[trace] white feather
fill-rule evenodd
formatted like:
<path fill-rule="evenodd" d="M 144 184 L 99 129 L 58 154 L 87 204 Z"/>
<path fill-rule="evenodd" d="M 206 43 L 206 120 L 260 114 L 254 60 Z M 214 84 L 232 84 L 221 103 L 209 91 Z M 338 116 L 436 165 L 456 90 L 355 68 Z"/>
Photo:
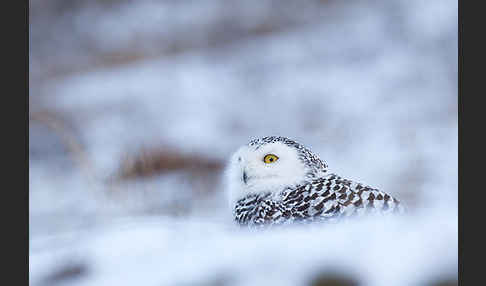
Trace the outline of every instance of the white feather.
<path fill-rule="evenodd" d="M 232 156 L 228 164 L 226 171 L 226 176 L 228 188 L 228 198 L 231 209 L 239 199 L 243 198 L 249 194 L 255 194 L 269 192 L 277 193 L 288 187 L 294 186 L 302 183 L 308 170 L 299 157 L 296 149 L 288 146 L 280 142 L 276 142 L 258 146 L 250 146 L 246 145 L 239 148 Z M 268 164 L 262 159 L 268 154 L 273 154 L 280 158 L 276 161 Z M 246 183 L 243 180 L 243 172 L 246 172 L 248 179 Z"/>

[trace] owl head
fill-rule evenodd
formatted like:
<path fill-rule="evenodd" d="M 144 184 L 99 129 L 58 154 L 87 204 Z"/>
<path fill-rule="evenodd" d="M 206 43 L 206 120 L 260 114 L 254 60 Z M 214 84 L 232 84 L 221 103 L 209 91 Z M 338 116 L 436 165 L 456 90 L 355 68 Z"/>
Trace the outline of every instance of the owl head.
<path fill-rule="evenodd" d="M 232 156 L 226 170 L 226 177 L 228 185 L 229 197 L 229 201 L 231 206 L 240 199 L 252 194 L 266 193 L 268 192 L 277 193 L 287 188 L 294 187 L 314 178 L 324 175 L 327 171 L 327 165 L 322 161 L 308 149 L 302 145 L 288 138 L 272 136 L 253 140 L 238 149 Z"/>

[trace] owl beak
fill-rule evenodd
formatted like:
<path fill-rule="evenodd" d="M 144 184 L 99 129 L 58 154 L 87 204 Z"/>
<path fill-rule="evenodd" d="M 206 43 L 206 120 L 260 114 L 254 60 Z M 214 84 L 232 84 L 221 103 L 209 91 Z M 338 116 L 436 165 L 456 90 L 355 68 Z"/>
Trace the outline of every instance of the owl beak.
<path fill-rule="evenodd" d="M 243 177 L 242 178 L 244 183 L 247 184 L 248 177 L 245 170 L 244 172 L 243 170 Z"/>

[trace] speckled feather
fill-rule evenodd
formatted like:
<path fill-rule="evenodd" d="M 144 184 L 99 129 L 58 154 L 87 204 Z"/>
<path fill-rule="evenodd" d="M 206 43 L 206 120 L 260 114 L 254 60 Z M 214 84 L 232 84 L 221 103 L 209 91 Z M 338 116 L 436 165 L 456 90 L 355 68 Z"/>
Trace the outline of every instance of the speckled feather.
<path fill-rule="evenodd" d="M 234 211 L 235 220 L 241 224 L 264 224 L 287 223 L 295 221 L 306 222 L 333 219 L 341 217 L 359 216 L 376 212 L 385 214 L 390 213 L 403 212 L 403 207 L 398 200 L 387 194 L 378 190 L 340 177 L 334 174 L 330 174 L 326 177 L 316 179 L 309 183 L 293 189 L 286 189 L 276 196 L 271 193 L 249 195 L 237 202 Z"/>
<path fill-rule="evenodd" d="M 301 144 L 283 137 L 266 137 L 261 139 L 250 141 L 249 146 L 261 145 L 278 141 L 297 149 L 301 159 L 307 166 L 311 166 L 314 171 L 307 174 L 305 183 L 294 187 L 289 187 L 277 193 L 268 192 L 268 193 L 249 194 L 245 197 L 237 201 L 233 209 L 235 221 L 243 225 L 255 225 L 284 224 L 296 222 L 330 221 L 345 217 L 361 216 L 366 214 L 375 213 L 385 214 L 392 213 L 400 213 L 404 211 L 403 205 L 395 198 L 375 188 L 345 179 L 335 174 L 328 174 L 326 164 Z M 327 175 L 316 178 L 314 174 L 316 169 L 323 171 Z"/>

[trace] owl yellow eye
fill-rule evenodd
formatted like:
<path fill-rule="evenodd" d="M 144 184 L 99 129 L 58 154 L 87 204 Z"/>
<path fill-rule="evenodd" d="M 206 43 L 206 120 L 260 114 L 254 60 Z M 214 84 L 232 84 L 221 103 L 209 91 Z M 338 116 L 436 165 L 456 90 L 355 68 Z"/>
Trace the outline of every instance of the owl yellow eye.
<path fill-rule="evenodd" d="M 268 164 L 271 163 L 273 163 L 279 159 L 276 155 L 272 154 L 268 154 L 264 157 L 263 161 Z"/>

